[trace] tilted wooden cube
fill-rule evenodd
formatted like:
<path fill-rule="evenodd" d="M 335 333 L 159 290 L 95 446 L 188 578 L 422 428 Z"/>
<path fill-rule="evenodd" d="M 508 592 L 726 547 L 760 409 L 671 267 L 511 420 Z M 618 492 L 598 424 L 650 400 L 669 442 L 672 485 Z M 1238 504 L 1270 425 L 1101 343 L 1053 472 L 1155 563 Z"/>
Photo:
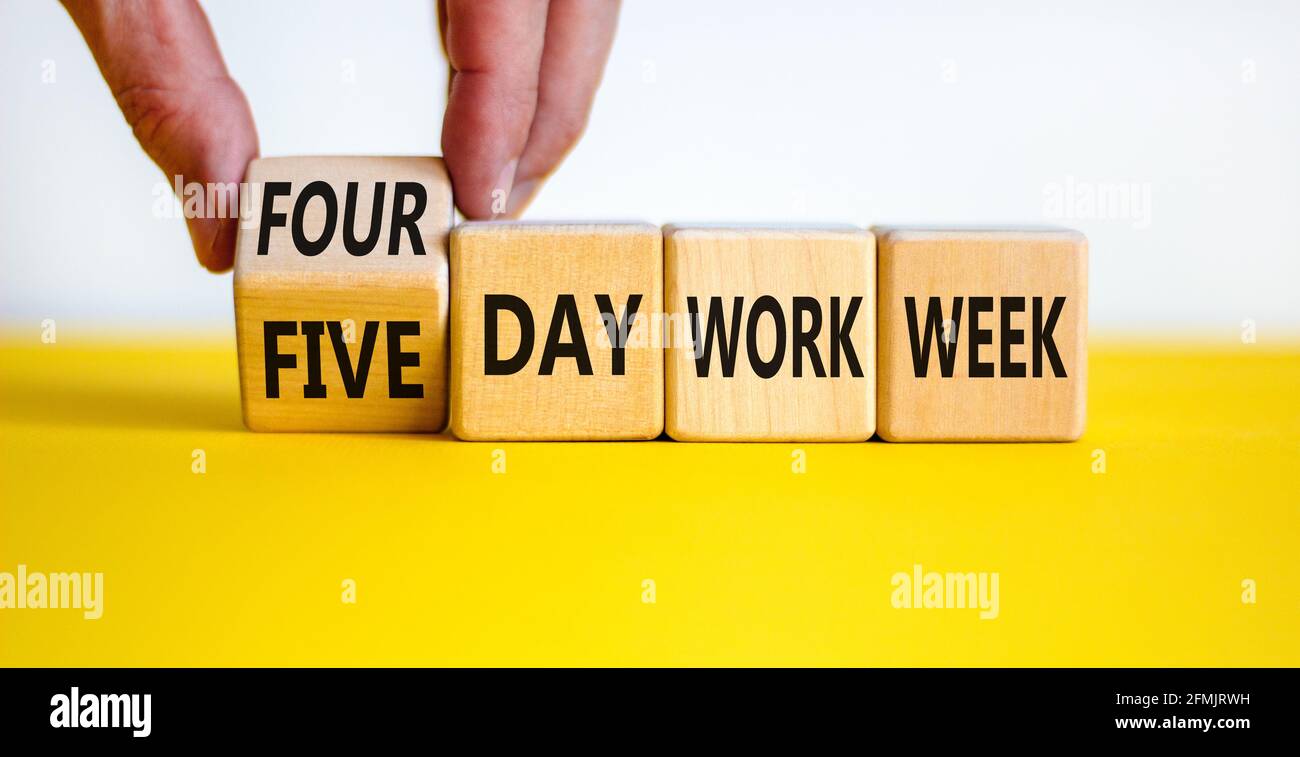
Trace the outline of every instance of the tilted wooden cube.
<path fill-rule="evenodd" d="M 663 261 L 660 228 L 646 224 L 540 224 L 509 222 L 475 222 L 458 225 L 451 237 L 451 269 L 454 285 L 451 312 L 451 431 L 465 440 L 603 440 L 656 438 L 663 429 L 663 350 L 656 330 L 662 309 Z"/>
<path fill-rule="evenodd" d="M 772 228 L 679 225 L 664 227 L 667 302 L 672 326 L 668 330 L 666 425 L 669 436 L 682 441 L 865 441 L 875 430 L 875 251 L 872 233 L 852 227 Z"/>
<path fill-rule="evenodd" d="M 244 419 L 250 429 L 262 431 L 345 431 L 436 432 L 445 427 L 447 414 L 448 237 L 454 213 L 451 185 L 442 161 L 432 157 L 294 157 L 253 160 L 247 172 L 253 207 L 251 224 L 240 224 L 234 277 L 235 306 Z"/>
<path fill-rule="evenodd" d="M 879 228 L 879 436 L 889 441 L 1069 441 L 1081 437 L 1084 428 L 1087 362 L 1087 242 L 1081 233 L 1061 229 L 990 230 Z"/>

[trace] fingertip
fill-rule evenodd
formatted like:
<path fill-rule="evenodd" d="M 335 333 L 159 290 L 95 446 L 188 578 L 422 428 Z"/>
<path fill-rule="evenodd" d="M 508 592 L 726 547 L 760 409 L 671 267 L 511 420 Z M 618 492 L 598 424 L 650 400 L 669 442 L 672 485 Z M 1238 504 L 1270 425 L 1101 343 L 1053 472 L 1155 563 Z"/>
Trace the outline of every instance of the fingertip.
<path fill-rule="evenodd" d="M 188 227 L 193 247 L 199 263 L 208 271 L 214 273 L 224 273 L 233 267 L 237 229 L 237 219 L 231 218 L 220 219 L 202 218 L 194 218 L 188 220 Z"/>
<path fill-rule="evenodd" d="M 547 32 L 547 0 L 521 0 L 507 3 L 446 0 L 444 29 L 446 51 L 452 73 L 442 131 L 443 153 L 461 212 L 469 219 L 495 219 L 507 214 L 516 176 L 527 143 L 537 103 L 540 65 Z"/>
<path fill-rule="evenodd" d="M 505 213 L 509 218 L 518 218 L 531 203 L 541 186 L 542 180 L 538 178 L 522 180 L 515 184 L 511 190 Z"/>
<path fill-rule="evenodd" d="M 506 210 L 531 121 L 531 110 L 509 109 L 502 111 L 497 95 L 482 76 L 457 74 L 444 119 L 442 139 L 443 156 L 452 180 L 457 205 L 467 218 L 481 220 L 501 216 Z"/>

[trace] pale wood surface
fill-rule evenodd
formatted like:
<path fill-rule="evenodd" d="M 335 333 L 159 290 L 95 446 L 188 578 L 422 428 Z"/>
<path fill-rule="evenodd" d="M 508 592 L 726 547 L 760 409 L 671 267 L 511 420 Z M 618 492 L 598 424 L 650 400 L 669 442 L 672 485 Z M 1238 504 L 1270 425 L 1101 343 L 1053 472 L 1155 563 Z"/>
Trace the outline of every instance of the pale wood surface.
<path fill-rule="evenodd" d="M 664 227 L 667 304 L 676 326 L 668 331 L 666 425 L 669 436 L 682 441 L 862 441 L 871 437 L 875 427 L 875 250 L 871 233 L 851 227 L 746 227 L 677 225 Z M 740 330 L 734 376 L 722 377 L 716 343 L 708 377 L 699 377 L 690 337 L 687 297 L 698 297 L 702 333 L 707 322 L 709 297 L 721 296 L 729 325 L 735 296 L 743 296 L 746 320 L 752 304 L 762 294 L 775 297 L 784 311 L 787 333 L 785 359 L 777 375 L 766 379 L 755 374 L 748 359 L 744 323 Z M 812 374 L 809 356 L 803 355 L 804 375 L 793 377 L 792 297 L 815 297 L 822 310 L 822 327 L 814 341 L 827 374 L 824 378 Z M 842 358 L 839 377 L 830 377 L 830 298 L 838 295 L 846 311 L 851 296 L 863 298 L 850 332 L 863 376 L 855 378 Z M 763 359 L 770 359 L 775 349 L 776 330 L 769 315 L 758 321 L 758 350 Z"/>
<path fill-rule="evenodd" d="M 879 263 L 879 435 L 889 441 L 1069 441 L 1080 437 L 1084 429 L 1087 364 L 1087 240 L 1077 232 L 1061 229 L 971 229 L 877 228 Z M 917 329 L 924 329 L 929 297 L 941 297 L 944 319 L 952 319 L 953 297 L 964 297 L 961 321 L 956 324 L 954 370 L 950 378 L 940 376 L 937 339 L 932 339 L 926 378 L 916 376 L 904 297 L 916 297 Z M 1067 298 L 1054 330 L 1054 339 L 1067 377 L 1056 377 L 1045 354 L 1042 377 L 1032 376 L 1031 297 L 1044 297 L 1044 313 L 1057 295 Z M 994 363 L 995 377 L 969 377 L 970 297 L 993 297 L 994 311 L 980 315 L 980 328 L 992 330 L 992 343 L 980 346 L 979 360 Z M 1024 343 L 1011 345 L 1011 360 L 1026 363 L 1026 377 L 1001 376 L 1001 297 L 1026 297 L 1026 313 L 1011 313 L 1011 329 L 1022 330 Z"/>
<path fill-rule="evenodd" d="M 291 157 L 254 160 L 249 166 L 248 180 L 260 197 L 259 184 L 270 181 L 292 181 L 292 195 L 275 198 L 274 209 L 287 215 L 285 226 L 272 229 L 267 255 L 257 255 L 260 208 L 254 208 L 250 223 L 241 223 L 235 267 L 234 292 L 244 419 L 250 429 L 262 431 L 358 431 L 437 432 L 447 425 L 448 235 L 455 215 L 450 180 L 441 159 L 430 157 Z M 346 398 L 335 352 L 328 333 L 321 339 L 322 382 L 327 386 L 327 398 L 303 398 L 303 386 L 307 381 L 306 339 L 301 335 L 301 321 L 350 321 L 354 324 L 355 341 L 348 345 L 350 364 L 356 366 L 367 321 L 380 321 L 363 398 Z M 316 180 L 330 183 L 338 199 L 338 221 L 331 243 L 321 254 L 306 257 L 295 248 L 291 235 L 294 204 L 303 187 Z M 425 188 L 428 203 L 416 224 L 426 254 L 414 255 L 408 232 L 402 231 L 397 255 L 388 255 L 395 182 L 417 182 Z M 389 398 L 388 321 L 419 321 L 420 334 L 401 338 L 401 351 L 419 353 L 419 365 L 401 369 L 402 382 L 422 385 L 423 398 Z M 280 338 L 280 352 L 296 354 L 297 368 L 280 370 L 281 397 L 266 398 L 262 323 L 276 320 L 299 321 L 299 336 Z M 347 182 L 358 182 L 355 233 L 361 239 L 368 237 L 376 181 L 386 185 L 378 243 L 370 253 L 357 257 L 344 250 L 343 225 Z M 308 240 L 318 238 L 324 224 L 324 203 L 315 198 L 305 208 L 303 229 Z M 414 201 L 407 198 L 404 210 L 413 210 Z"/>
<path fill-rule="evenodd" d="M 549 224 L 506 222 L 475 222 L 459 225 L 451 235 L 451 270 L 455 284 L 451 312 L 451 431 L 465 440 L 572 440 L 655 439 L 663 429 L 663 354 L 653 328 L 662 309 L 663 268 L 662 239 L 659 228 L 648 224 Z M 484 294 L 511 294 L 526 301 L 534 323 L 534 346 L 528 362 L 513 375 L 484 375 Z M 551 375 L 538 374 L 557 298 L 561 294 L 574 294 L 593 375 L 580 375 L 575 359 L 558 357 Z M 632 293 L 642 297 L 628 340 L 623 376 L 613 374 L 611 345 L 594 296 L 606 293 L 618 314 L 622 316 Z M 499 357 L 510 357 L 521 343 L 519 323 L 509 312 L 498 315 Z M 566 343 L 573 337 L 566 328 L 561 334 Z"/>

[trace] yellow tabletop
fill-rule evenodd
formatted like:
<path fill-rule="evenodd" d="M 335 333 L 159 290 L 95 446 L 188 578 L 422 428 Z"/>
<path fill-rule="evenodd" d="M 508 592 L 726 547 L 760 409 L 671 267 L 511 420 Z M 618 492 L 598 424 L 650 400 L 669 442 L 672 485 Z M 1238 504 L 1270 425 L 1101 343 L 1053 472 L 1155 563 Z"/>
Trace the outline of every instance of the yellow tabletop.
<path fill-rule="evenodd" d="M 947 665 L 1300 665 L 1300 346 L 1092 341 L 1088 431 L 1080 443 L 995 445 L 576 443 L 471 444 L 437 435 L 257 435 L 242 428 L 233 338 L 185 340 L 175 337 L 81 340 L 62 332 L 54 345 L 24 334 L 5 337 L 0 365 L 0 573 L 103 573 L 102 616 L 89 620 L 82 609 L 0 608 L 0 665 L 591 665 L 756 664 Z M 941 591 L 921 598 L 942 607 L 910 607 L 917 570 L 923 581 L 985 580 L 985 608 L 961 608 Z"/>

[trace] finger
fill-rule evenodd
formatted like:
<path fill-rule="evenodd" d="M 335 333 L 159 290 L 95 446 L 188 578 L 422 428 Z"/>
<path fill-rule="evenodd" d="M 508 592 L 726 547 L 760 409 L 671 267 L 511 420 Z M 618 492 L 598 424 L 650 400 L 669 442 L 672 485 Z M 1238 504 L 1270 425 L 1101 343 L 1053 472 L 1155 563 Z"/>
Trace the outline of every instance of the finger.
<path fill-rule="evenodd" d="M 238 188 L 250 160 L 257 156 L 258 144 L 251 111 L 241 90 L 229 75 L 206 17 L 195 0 L 64 0 L 64 5 L 85 38 L 108 85 L 141 146 L 170 179 L 182 176 L 182 185 L 198 181 L 204 188 L 219 184 L 228 197 L 225 216 L 220 217 L 205 203 L 203 215 L 186 220 L 198 261 L 214 272 L 232 267 L 238 222 Z"/>
<path fill-rule="evenodd" d="M 519 164 L 507 208 L 508 215 L 516 216 L 527 206 L 547 176 L 554 171 L 577 142 L 584 131 L 613 41 L 619 8 L 618 0 L 550 0 L 545 43 L 540 72 L 538 103 L 527 143 Z"/>
<path fill-rule="evenodd" d="M 443 155 L 453 182 L 457 204 L 468 218 L 487 218 L 504 211 L 537 105 L 539 71 L 544 43 L 547 8 L 547 0 L 446 0 L 445 44 L 452 75 L 442 134 Z"/>

